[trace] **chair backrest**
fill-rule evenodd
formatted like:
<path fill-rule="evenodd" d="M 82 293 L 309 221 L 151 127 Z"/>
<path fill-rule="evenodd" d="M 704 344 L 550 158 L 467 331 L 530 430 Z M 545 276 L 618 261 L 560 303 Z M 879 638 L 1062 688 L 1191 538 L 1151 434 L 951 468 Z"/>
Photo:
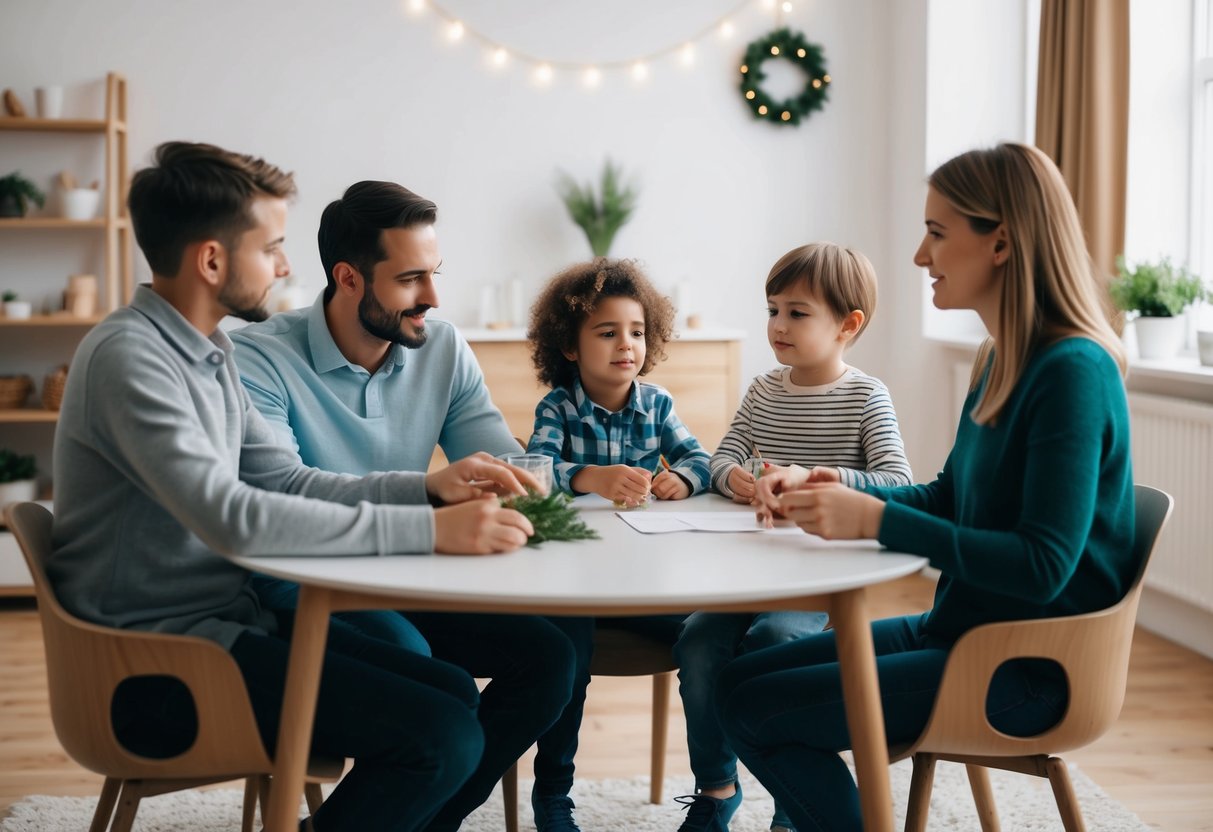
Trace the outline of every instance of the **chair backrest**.
<path fill-rule="evenodd" d="M 22 551 L 34 583 L 46 653 L 49 698 L 54 729 L 64 749 L 77 763 L 99 774 L 122 779 L 205 778 L 225 779 L 270 772 L 271 764 L 261 742 L 241 674 L 233 658 L 218 644 L 199 638 L 130 631 L 96 625 L 77 618 L 60 605 L 46 575 L 45 564 L 52 551 L 52 515 L 36 502 L 10 505 L 3 514 Z M 139 676 L 167 676 L 179 678 L 192 693 L 198 719 L 198 736 L 193 745 L 179 756 L 153 760 L 127 751 L 115 737 L 110 712 L 113 692 L 124 679 Z"/>
<path fill-rule="evenodd" d="M 592 675 L 611 676 L 639 676 L 669 672 L 677 669 L 671 645 L 656 638 L 625 630 L 604 625 L 600 622 L 594 632 L 594 650 L 591 661 L 590 671 Z"/>
<path fill-rule="evenodd" d="M 1144 573 L 1155 543 L 1172 510 L 1173 500 L 1166 492 L 1136 484 L 1134 557 L 1138 568 L 1132 584 L 1121 601 L 1103 610 L 1081 615 L 983 625 L 964 634 L 951 649 L 929 724 L 914 745 L 890 751 L 895 760 L 919 751 L 946 754 L 985 756 L 1020 756 L 1058 753 L 1084 746 L 1102 735 L 1117 719 L 1124 699 L 1131 644 Z M 1029 737 L 1015 737 L 999 732 L 988 723 L 985 707 L 987 689 L 994 672 L 1008 660 L 1027 657 L 1053 659 L 1063 668 L 1070 686 L 1068 709 L 1060 722 L 1043 733 Z"/>

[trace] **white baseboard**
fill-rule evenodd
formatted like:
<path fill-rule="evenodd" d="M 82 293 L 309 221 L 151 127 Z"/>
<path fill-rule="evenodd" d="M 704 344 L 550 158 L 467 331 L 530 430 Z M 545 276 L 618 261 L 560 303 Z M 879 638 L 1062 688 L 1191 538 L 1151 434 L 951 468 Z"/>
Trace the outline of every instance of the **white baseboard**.
<path fill-rule="evenodd" d="M 1213 612 L 1147 586 L 1143 589 L 1137 617 L 1137 625 L 1195 651 L 1213 660 Z"/>

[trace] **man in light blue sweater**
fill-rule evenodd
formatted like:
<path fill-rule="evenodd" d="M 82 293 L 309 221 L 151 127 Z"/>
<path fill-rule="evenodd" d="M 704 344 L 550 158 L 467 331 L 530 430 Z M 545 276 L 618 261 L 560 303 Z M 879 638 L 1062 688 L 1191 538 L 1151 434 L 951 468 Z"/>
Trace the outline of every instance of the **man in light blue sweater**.
<path fill-rule="evenodd" d="M 280 314 L 231 334 L 244 387 L 281 445 L 303 464 L 319 469 L 362 476 L 375 471 L 425 471 L 438 444 L 450 460 L 481 452 L 497 455 L 521 451 L 489 395 L 474 355 L 452 324 L 427 320 L 427 312 L 440 304 L 435 278 L 441 265 L 435 229 L 436 204 L 393 182 L 365 181 L 354 184 L 324 210 L 317 238 L 327 286 L 310 308 Z M 547 619 L 539 616 L 424 613 L 358 612 L 338 614 L 343 622 L 378 638 L 452 663 L 492 682 L 482 691 L 479 718 L 485 737 L 485 751 L 478 769 L 429 826 L 430 832 L 456 830 L 463 818 L 486 799 L 501 776 L 555 723 L 571 698 L 575 674 L 588 675 L 588 663 L 577 663 L 571 638 L 588 641 L 592 632 L 584 619 Z M 288 582 L 257 575 L 253 584 L 263 604 L 289 610 L 296 605 L 297 588 Z M 540 758 L 548 744 L 540 740 Z"/>
<path fill-rule="evenodd" d="M 226 314 L 260 321 L 271 284 L 290 270 L 283 251 L 287 201 L 295 192 L 292 177 L 262 160 L 203 145 L 173 142 L 157 148 L 156 164 L 133 177 L 129 199 L 135 234 L 153 272 L 151 286 L 140 286 L 130 306 L 114 312 L 84 338 L 73 360 L 55 441 L 56 509 L 48 574 L 63 605 L 82 618 L 111 626 L 209 637 L 229 650 L 243 674 L 266 747 L 274 747 L 289 647 L 290 614 L 264 609 L 250 585 L 251 576 L 226 555 L 394 555 L 437 551 L 469 554 L 509 551 L 522 545 L 533 530 L 524 516 L 477 497 L 486 479 L 503 492 L 522 493 L 518 472 L 486 455 L 470 457 L 440 472 L 342 476 L 306 467 L 278 443 L 240 385 L 230 341 L 217 325 Z M 316 751 L 355 758 L 355 765 L 303 830 L 416 830 L 425 828 L 479 765 L 485 739 L 476 718 L 478 696 L 472 677 L 451 665 L 370 639 L 336 621 L 329 632 L 312 739 Z M 193 706 L 158 685 L 132 686 L 114 696 L 115 732 L 131 749 L 149 756 L 171 756 L 192 742 Z"/>

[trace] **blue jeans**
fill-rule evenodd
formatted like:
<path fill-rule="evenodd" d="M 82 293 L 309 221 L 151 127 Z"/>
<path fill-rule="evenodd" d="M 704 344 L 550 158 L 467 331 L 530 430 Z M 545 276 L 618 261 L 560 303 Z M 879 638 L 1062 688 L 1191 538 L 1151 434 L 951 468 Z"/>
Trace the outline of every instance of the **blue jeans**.
<path fill-rule="evenodd" d="M 718 714 L 726 736 L 742 761 L 785 809 L 799 832 L 862 830 L 862 822 L 856 784 L 837 752 L 850 747 L 833 632 L 826 632 L 736 659 L 722 672 L 717 689 Z M 924 614 L 873 622 L 872 628 L 886 734 L 890 743 L 912 742 L 924 728 L 931 711 L 950 645 L 923 633 Z M 1065 712 L 1068 695 L 1063 673 L 1054 664 L 1040 661 L 1015 661 L 1001 666 L 992 679 L 985 706 L 994 727 L 1013 735 L 1034 735 L 1055 724 Z"/>
<path fill-rule="evenodd" d="M 445 832 L 458 829 L 464 818 L 485 801 L 498 781 L 526 750 L 562 716 L 572 695 L 580 657 L 569 636 L 549 620 L 538 616 L 378 611 L 337 614 L 332 619 L 376 643 L 385 642 L 448 662 L 474 676 L 491 680 L 480 694 L 478 717 L 484 736 L 484 751 L 474 772 L 426 826 L 427 832 Z M 297 589 L 293 584 L 257 576 L 254 585 L 267 608 L 296 603 Z"/>
<path fill-rule="evenodd" d="M 719 674 L 735 657 L 823 631 L 828 617 L 823 613 L 781 611 L 757 614 L 696 612 L 685 619 L 673 649 L 687 725 L 687 739 L 691 766 L 697 790 L 715 789 L 733 784 L 737 777 L 736 758 L 717 720 L 715 691 Z"/>
<path fill-rule="evenodd" d="M 572 695 L 559 718 L 538 740 L 534 765 L 534 793 L 538 795 L 567 795 L 572 787 L 575 771 L 574 759 L 578 745 L 578 736 L 583 716 L 587 688 L 591 678 L 589 670 L 593 652 L 594 631 L 598 626 L 624 629 L 673 644 L 683 615 L 659 615 L 653 616 L 618 618 L 588 618 L 554 617 L 549 620 L 564 632 L 573 646 L 576 656 Z"/>

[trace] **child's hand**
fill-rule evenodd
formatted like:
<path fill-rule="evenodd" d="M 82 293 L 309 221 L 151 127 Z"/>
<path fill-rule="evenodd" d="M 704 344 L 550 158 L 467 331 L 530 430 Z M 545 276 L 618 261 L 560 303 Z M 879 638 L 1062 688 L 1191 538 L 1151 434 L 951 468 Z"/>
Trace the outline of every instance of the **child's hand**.
<path fill-rule="evenodd" d="M 841 475 L 838 469 L 834 467 L 820 466 L 815 466 L 809 470 L 809 475 L 807 481 L 811 483 L 818 482 L 841 483 Z"/>
<path fill-rule="evenodd" d="M 652 493 L 657 499 L 668 500 L 677 500 L 686 498 L 690 496 L 690 489 L 686 482 L 679 476 L 671 471 L 667 470 L 656 475 L 652 482 Z"/>
<path fill-rule="evenodd" d="M 754 476 L 739 465 L 734 465 L 730 470 L 727 480 L 728 485 L 733 494 L 733 502 L 748 504 L 752 503 L 756 494 L 756 481 Z"/>
<path fill-rule="evenodd" d="M 575 475 L 572 482 L 573 488 L 577 491 L 592 492 L 625 507 L 637 506 L 643 504 L 649 495 L 652 473 L 644 469 L 622 465 L 610 466 L 587 466 Z"/>

